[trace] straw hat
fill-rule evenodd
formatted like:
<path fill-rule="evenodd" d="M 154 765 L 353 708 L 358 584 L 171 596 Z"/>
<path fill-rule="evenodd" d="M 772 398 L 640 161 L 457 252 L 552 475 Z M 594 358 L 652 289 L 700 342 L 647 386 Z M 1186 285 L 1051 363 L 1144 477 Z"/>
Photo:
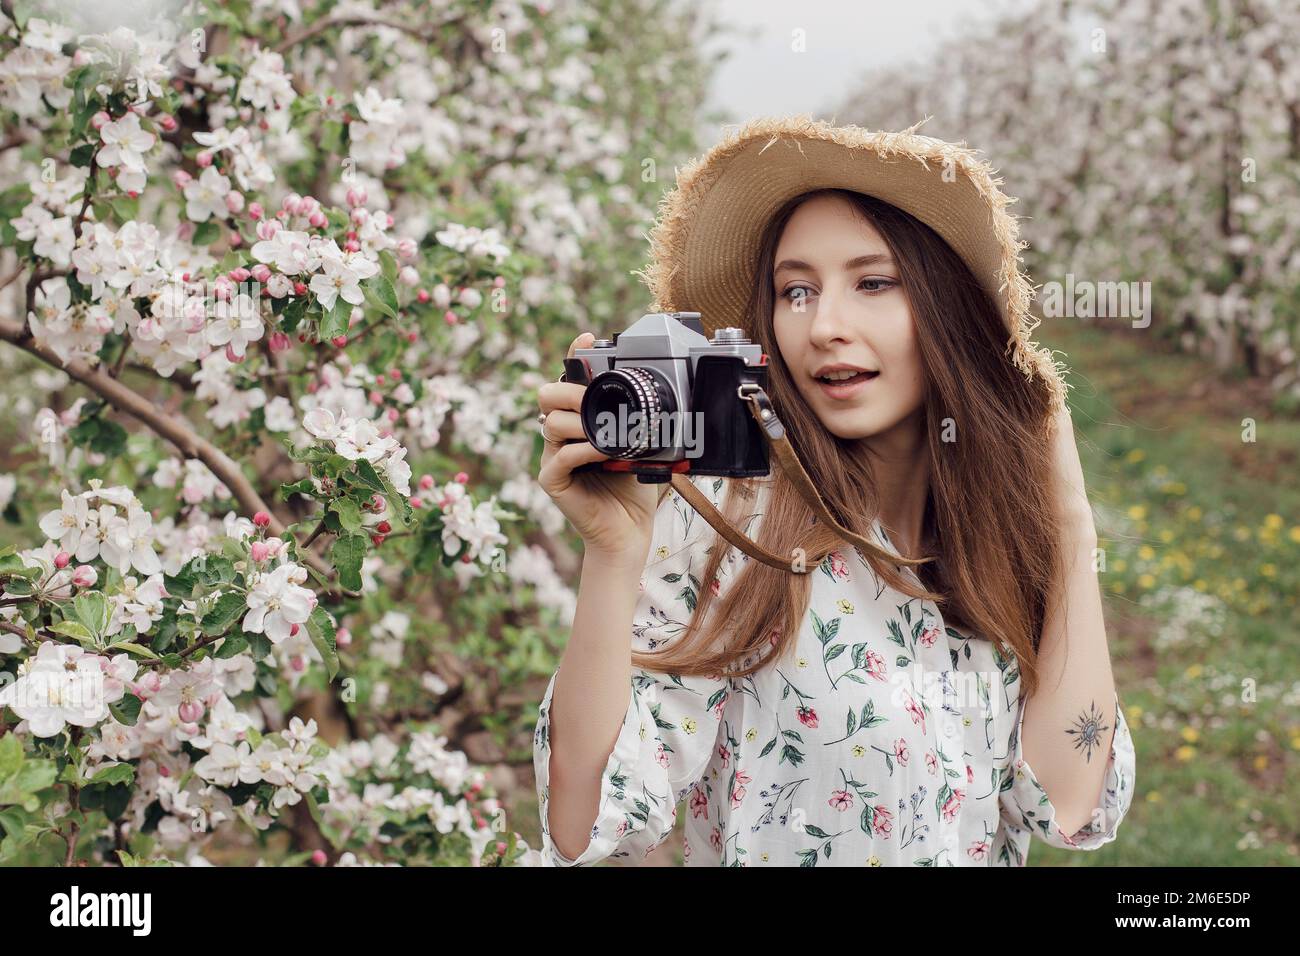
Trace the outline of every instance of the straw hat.
<path fill-rule="evenodd" d="M 791 197 L 819 188 L 844 188 L 877 197 L 915 216 L 947 241 L 999 305 L 1010 333 L 1007 349 L 1016 367 L 1045 384 L 1058 411 L 1065 401 L 1064 366 L 1029 338 L 1037 322 L 1029 312 L 1034 289 L 1020 269 L 1018 222 L 1005 208 L 1015 200 L 1000 192 L 994 169 L 963 143 L 954 144 L 914 133 L 921 123 L 899 132 L 870 131 L 856 126 L 834 126 L 806 115 L 753 120 L 729 132 L 716 146 L 679 169 L 676 186 L 659 201 L 659 218 L 650 234 L 651 262 L 639 274 L 654 297 L 653 311 L 699 311 L 707 331 L 726 326 L 748 327 L 743 313 L 750 292 L 761 232 L 775 211 Z"/>

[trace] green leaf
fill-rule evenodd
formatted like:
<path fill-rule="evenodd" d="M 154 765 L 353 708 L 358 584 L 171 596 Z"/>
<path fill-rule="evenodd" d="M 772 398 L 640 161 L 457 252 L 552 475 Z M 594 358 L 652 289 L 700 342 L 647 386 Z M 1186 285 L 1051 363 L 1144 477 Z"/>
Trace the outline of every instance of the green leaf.
<path fill-rule="evenodd" d="M 126 651 L 133 654 L 150 659 L 159 659 L 158 655 L 148 648 L 137 643 L 131 642 L 127 642 L 116 646 L 116 649 Z M 171 657 L 177 655 L 167 655 Z"/>
<path fill-rule="evenodd" d="M 331 559 L 338 570 L 340 585 L 347 590 L 358 591 L 363 587 L 360 571 L 366 551 L 366 540 L 364 536 L 356 534 L 350 534 L 337 538 L 331 550 Z"/>
<path fill-rule="evenodd" d="M 364 459 L 357 459 L 356 464 L 356 473 L 363 483 L 374 491 L 381 492 L 385 491 L 385 485 L 383 480 L 370 462 Z"/>
<path fill-rule="evenodd" d="M 93 783 L 100 783 L 112 785 L 125 784 L 133 784 L 135 777 L 134 767 L 127 763 L 120 763 L 115 765 L 100 769 L 91 779 Z"/>
<path fill-rule="evenodd" d="M 52 632 L 69 637 L 82 643 L 93 643 L 94 639 L 90 631 L 78 621 L 65 620 L 49 627 Z"/>
<path fill-rule="evenodd" d="M 119 701 L 109 704 L 109 710 L 118 722 L 127 726 L 134 726 L 138 719 L 142 706 L 141 699 L 128 692 Z"/>
<path fill-rule="evenodd" d="M 399 306 L 394 288 L 391 281 L 385 276 L 380 274 L 362 282 L 362 288 L 367 300 L 373 304 L 391 318 L 397 318 Z"/>
<path fill-rule="evenodd" d="M 395 257 L 388 250 L 383 250 L 378 253 L 382 274 L 390 283 L 397 282 L 398 266 Z"/>
<path fill-rule="evenodd" d="M 232 634 L 225 637 L 221 642 L 220 646 L 213 656 L 219 659 L 228 659 L 236 656 L 249 648 L 249 641 L 243 634 Z"/>
<path fill-rule="evenodd" d="M 102 635 L 109 625 L 111 610 L 107 600 L 102 593 L 95 591 L 76 595 L 73 601 L 74 612 L 77 618 L 94 636 Z"/>
<path fill-rule="evenodd" d="M 324 341 L 329 341 L 341 335 L 345 335 L 349 327 L 352 306 L 340 296 L 336 299 L 334 307 L 323 315 L 320 324 L 320 338 Z"/>
<path fill-rule="evenodd" d="M 204 615 L 201 624 L 202 631 L 206 635 L 213 635 L 222 633 L 227 630 L 240 618 L 247 607 L 244 595 L 234 592 L 227 592 L 221 596 L 211 610 Z"/>
<path fill-rule="evenodd" d="M 95 144 L 89 143 L 77 147 L 71 151 L 69 158 L 72 165 L 78 167 L 89 167 L 95 151 Z M 89 188 L 89 182 L 86 187 Z"/>
<path fill-rule="evenodd" d="M 362 516 L 357 502 L 348 498 L 339 498 L 331 502 L 330 509 L 337 514 L 342 528 L 350 533 L 360 533 L 362 529 Z"/>
<path fill-rule="evenodd" d="M 214 222 L 210 220 L 205 222 L 199 223 L 196 227 L 191 240 L 192 244 L 197 246 L 204 245 L 209 245 L 218 239 L 221 231 L 219 226 Z"/>
<path fill-rule="evenodd" d="M 318 605 L 312 610 L 307 623 L 310 636 L 314 645 L 324 661 L 330 681 L 333 681 L 339 670 L 339 663 L 335 635 L 335 626 L 328 613 Z"/>

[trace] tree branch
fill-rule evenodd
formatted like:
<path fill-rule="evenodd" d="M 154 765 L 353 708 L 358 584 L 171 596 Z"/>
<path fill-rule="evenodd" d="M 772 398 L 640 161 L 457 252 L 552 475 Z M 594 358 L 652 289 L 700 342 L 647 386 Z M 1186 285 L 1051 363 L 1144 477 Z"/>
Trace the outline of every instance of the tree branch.
<path fill-rule="evenodd" d="M 156 405 L 101 370 L 94 369 L 78 359 L 64 364 L 49 347 L 37 342 L 22 325 L 0 321 L 0 339 L 7 341 L 66 373 L 98 394 L 119 410 L 136 418 L 161 437 L 175 445 L 185 456 L 201 460 L 230 491 L 248 516 L 262 510 L 271 516 L 270 533 L 278 537 L 286 527 L 262 498 L 239 466 L 221 450 L 195 433 L 181 417 L 164 415 Z M 312 552 L 304 552 L 304 557 L 326 578 L 332 577 L 333 570 Z"/>

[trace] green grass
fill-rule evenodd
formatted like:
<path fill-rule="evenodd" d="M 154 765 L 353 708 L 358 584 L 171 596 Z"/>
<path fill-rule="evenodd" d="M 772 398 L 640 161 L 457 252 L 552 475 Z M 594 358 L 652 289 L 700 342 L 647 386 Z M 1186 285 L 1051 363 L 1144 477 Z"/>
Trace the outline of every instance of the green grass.
<path fill-rule="evenodd" d="M 1300 484 L 1294 480 L 1300 449 L 1300 423 L 1277 410 L 1264 385 L 1217 373 L 1199 358 L 1160 351 L 1143 335 L 1065 324 L 1044 333 L 1039 340 L 1069 356 L 1075 427 L 1107 565 L 1102 577 L 1115 678 L 1133 733 L 1138 757 L 1135 801 L 1115 843 L 1086 855 L 1035 845 L 1030 863 L 1042 865 L 1295 865 L 1300 818 L 1293 796 L 1300 791 L 1300 650 L 1294 642 L 1297 595 L 1300 590 Z M 1243 440 L 1244 419 L 1254 420 L 1255 442 Z"/>

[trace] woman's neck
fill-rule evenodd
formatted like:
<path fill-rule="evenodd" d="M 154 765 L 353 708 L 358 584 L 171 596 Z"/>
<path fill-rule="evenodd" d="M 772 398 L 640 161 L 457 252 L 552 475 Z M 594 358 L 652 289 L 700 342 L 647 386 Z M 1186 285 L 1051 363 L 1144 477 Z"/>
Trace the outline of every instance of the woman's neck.
<path fill-rule="evenodd" d="M 919 414 L 901 423 L 890 431 L 862 440 L 869 452 L 872 472 L 879 496 L 879 519 L 895 546 L 904 557 L 913 557 L 920 553 L 923 523 L 930 482 L 930 466 L 929 451 Z"/>

